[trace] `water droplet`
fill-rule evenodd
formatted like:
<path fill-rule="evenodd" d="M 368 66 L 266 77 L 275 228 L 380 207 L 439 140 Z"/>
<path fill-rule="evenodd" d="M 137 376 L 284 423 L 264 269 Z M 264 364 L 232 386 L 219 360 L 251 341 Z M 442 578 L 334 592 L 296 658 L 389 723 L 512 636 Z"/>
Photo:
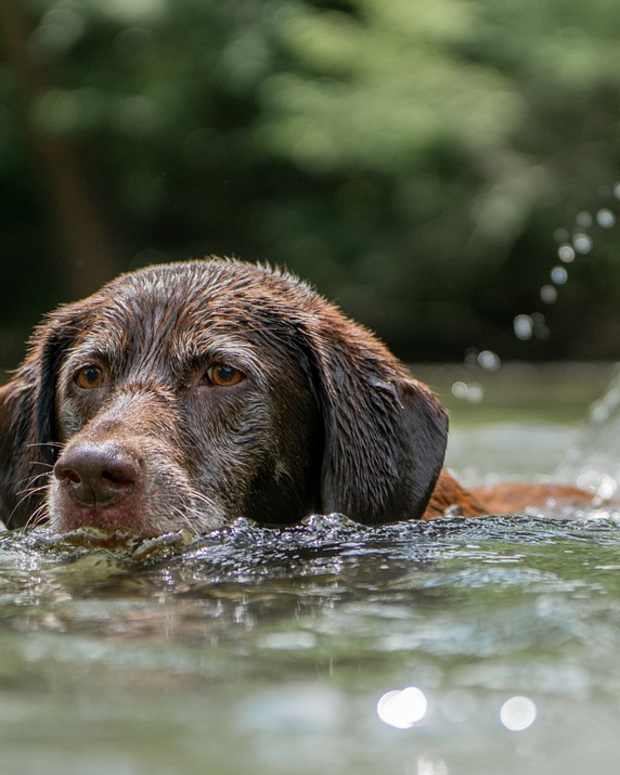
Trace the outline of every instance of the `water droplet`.
<path fill-rule="evenodd" d="M 452 395 L 456 398 L 462 400 L 466 400 L 467 395 L 468 391 L 468 387 L 466 383 L 461 381 L 457 381 L 453 383 L 451 389 Z"/>
<path fill-rule="evenodd" d="M 571 263 L 575 258 L 575 251 L 571 245 L 567 244 L 562 244 L 558 249 L 558 256 L 563 262 L 567 263 Z"/>
<path fill-rule="evenodd" d="M 590 236 L 584 233 L 576 233 L 573 237 L 573 244 L 575 249 L 577 253 L 583 254 L 587 254 L 591 251 L 592 247 L 592 240 Z"/>
<path fill-rule="evenodd" d="M 537 715 L 537 709 L 535 704 L 530 698 L 521 696 L 515 696 L 506 701 L 502 706 L 500 713 L 500 718 L 503 725 L 510 731 L 523 731 L 533 724 Z"/>
<path fill-rule="evenodd" d="M 597 222 L 600 227 L 605 228 L 610 228 L 615 225 L 616 219 L 614 213 L 610 210 L 606 208 L 602 208 L 597 212 L 596 217 Z"/>
<path fill-rule="evenodd" d="M 620 199 L 620 182 L 619 182 L 614 185 L 613 193 L 614 191 L 614 196 L 618 199 Z"/>
<path fill-rule="evenodd" d="M 532 337 L 533 331 L 533 321 L 531 316 L 526 314 L 520 314 L 515 317 L 513 323 L 514 332 L 517 337 L 522 340 L 528 340 Z"/>
<path fill-rule="evenodd" d="M 568 278 L 568 273 L 564 266 L 554 266 L 550 273 L 550 276 L 553 283 L 557 285 L 562 285 L 566 283 Z"/>
<path fill-rule="evenodd" d="M 543 302 L 547 304 L 552 304 L 556 302 L 558 295 L 557 289 L 552 285 L 547 284 L 541 287 L 540 292 L 540 297 Z"/>
<path fill-rule="evenodd" d="M 491 371 L 497 371 L 501 366 L 501 359 L 497 354 L 489 350 L 483 350 L 478 354 L 477 361 L 481 368 Z"/>
<path fill-rule="evenodd" d="M 584 211 L 580 211 L 576 216 L 576 221 L 577 225 L 584 229 L 592 226 L 593 220 L 591 213 Z"/>
<path fill-rule="evenodd" d="M 457 381 L 452 385 L 451 392 L 455 398 L 473 403 L 480 403 L 484 397 L 484 391 L 481 385 L 477 383 L 468 384 L 462 381 Z"/>

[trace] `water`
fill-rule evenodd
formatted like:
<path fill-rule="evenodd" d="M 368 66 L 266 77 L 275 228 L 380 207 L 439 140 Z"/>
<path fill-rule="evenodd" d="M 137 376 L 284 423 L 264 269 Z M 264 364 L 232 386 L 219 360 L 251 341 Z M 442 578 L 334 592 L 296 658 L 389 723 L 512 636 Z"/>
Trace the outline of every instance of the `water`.
<path fill-rule="evenodd" d="M 507 773 L 580 773 L 587 768 L 615 772 L 618 755 L 616 714 L 620 697 L 620 511 L 600 508 L 487 520 L 450 519 L 425 525 L 404 523 L 370 531 L 336 515 L 281 532 L 260 529 L 241 519 L 229 529 L 193 542 L 182 535 L 144 544 L 105 546 L 87 534 L 60 541 L 46 532 L 4 534 L 0 539 L 0 765 L 1 773 L 87 774 L 232 773 L 398 773 L 404 775 Z M 582 431 L 579 421 L 609 375 L 609 368 L 509 371 L 486 375 L 484 404 L 458 405 L 450 448 L 450 465 L 471 481 L 507 475 L 547 478 L 580 464 L 565 453 L 580 449 L 587 468 L 592 470 L 593 430 Z M 423 376 L 448 394 L 455 375 L 448 370 L 429 370 Z M 531 401 L 534 381 L 540 401 Z M 597 447 L 597 463 L 606 455 Z"/>

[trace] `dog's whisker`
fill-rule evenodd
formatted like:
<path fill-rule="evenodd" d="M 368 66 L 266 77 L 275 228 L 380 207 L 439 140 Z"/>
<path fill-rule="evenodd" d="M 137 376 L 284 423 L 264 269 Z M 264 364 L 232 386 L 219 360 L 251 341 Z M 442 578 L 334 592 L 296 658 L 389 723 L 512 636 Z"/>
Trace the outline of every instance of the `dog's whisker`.
<path fill-rule="evenodd" d="M 33 477 L 28 479 L 28 485 L 24 488 L 17 491 L 17 495 L 21 495 L 30 490 L 39 479 L 46 477 L 49 479 L 49 472 L 44 472 Z"/>

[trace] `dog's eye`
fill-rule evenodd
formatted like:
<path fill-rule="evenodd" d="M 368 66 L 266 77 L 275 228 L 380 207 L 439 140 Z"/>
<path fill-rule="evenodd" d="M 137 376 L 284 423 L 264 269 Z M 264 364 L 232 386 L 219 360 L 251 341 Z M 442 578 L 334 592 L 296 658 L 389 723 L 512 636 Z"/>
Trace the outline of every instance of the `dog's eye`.
<path fill-rule="evenodd" d="M 207 375 L 209 382 L 213 385 L 223 387 L 228 387 L 233 386 L 245 379 L 245 375 L 238 369 L 226 365 L 218 364 L 210 367 L 207 371 Z"/>
<path fill-rule="evenodd" d="M 94 389 L 102 386 L 105 377 L 103 369 L 95 365 L 88 365 L 78 370 L 74 378 L 75 383 L 82 389 Z"/>

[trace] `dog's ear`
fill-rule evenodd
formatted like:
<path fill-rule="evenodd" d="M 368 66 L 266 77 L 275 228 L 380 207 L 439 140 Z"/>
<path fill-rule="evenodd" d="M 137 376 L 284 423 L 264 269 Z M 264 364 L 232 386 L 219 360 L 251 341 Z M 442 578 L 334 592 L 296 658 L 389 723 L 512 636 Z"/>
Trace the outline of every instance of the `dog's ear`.
<path fill-rule="evenodd" d="M 404 519 L 419 518 L 423 515 L 442 467 L 447 443 L 448 420 L 445 411 L 428 388 L 410 377 L 404 366 L 371 334 L 363 328 L 339 316 L 321 330 L 310 333 L 311 351 L 314 362 L 315 390 L 324 421 L 324 449 L 321 479 L 321 513 L 340 512 L 364 524 L 377 524 Z"/>
<path fill-rule="evenodd" d="M 20 497 L 27 501 L 28 497 L 22 491 L 36 474 L 30 460 L 31 446 L 31 422 L 34 391 L 19 375 L 0 388 L 0 519 L 9 527 L 19 526 L 21 522 L 18 514 Z"/>
<path fill-rule="evenodd" d="M 36 488 L 44 482 L 44 473 L 51 471 L 57 454 L 56 387 L 59 366 L 64 352 L 75 338 L 76 330 L 75 321 L 81 316 L 81 304 L 64 306 L 50 315 L 42 325 L 36 328 L 30 342 L 29 353 L 11 381 L 0 388 L 0 517 L 9 528 L 24 525 L 40 501 Z"/>

